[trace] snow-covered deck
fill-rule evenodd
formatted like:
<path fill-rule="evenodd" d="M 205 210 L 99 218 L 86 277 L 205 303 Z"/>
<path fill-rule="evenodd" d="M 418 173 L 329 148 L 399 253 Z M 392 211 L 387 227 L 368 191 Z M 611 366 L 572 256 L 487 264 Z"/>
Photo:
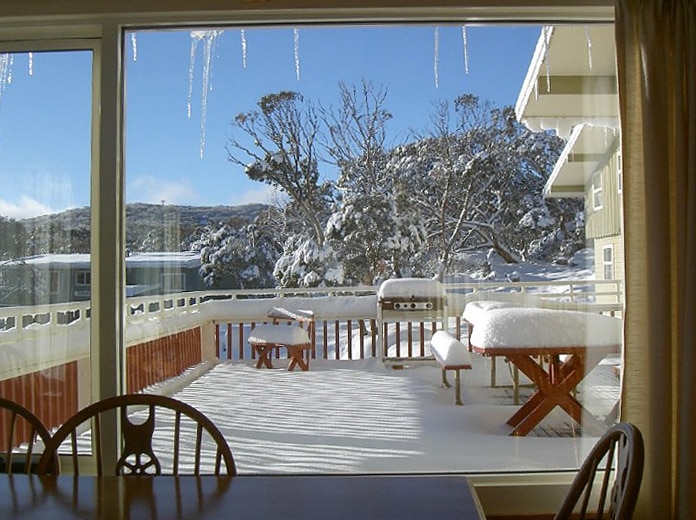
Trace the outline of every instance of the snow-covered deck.
<path fill-rule="evenodd" d="M 243 362 L 222 362 L 180 388 L 172 395 L 201 409 L 219 426 L 231 446 L 239 473 L 264 473 L 469 472 L 530 471 L 577 468 L 597 438 L 583 435 L 558 408 L 527 437 L 511 437 L 506 421 L 515 410 L 511 387 L 489 387 L 491 360 L 474 354 L 474 369 L 463 372 L 462 406 L 455 406 L 452 389 L 441 388 L 441 372 L 435 365 L 420 361 L 400 370 L 382 364 L 379 360 L 341 361 L 313 360 L 309 372 L 286 372 L 282 360 L 275 369 L 257 369 Z M 590 411 L 602 418 L 607 415 L 618 399 L 618 384 L 610 359 L 592 371 L 577 396 Z M 503 359 L 498 359 L 498 377 L 501 384 L 509 377 Z M 523 388 L 523 397 L 532 390 Z"/>

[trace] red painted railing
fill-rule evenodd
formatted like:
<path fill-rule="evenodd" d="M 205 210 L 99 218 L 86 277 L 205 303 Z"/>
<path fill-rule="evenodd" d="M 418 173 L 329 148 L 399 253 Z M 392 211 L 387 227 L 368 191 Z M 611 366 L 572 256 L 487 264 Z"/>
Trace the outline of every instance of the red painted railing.
<path fill-rule="evenodd" d="M 0 396 L 20 403 L 39 417 L 49 431 L 61 425 L 64 421 L 77 412 L 79 407 L 77 362 L 71 362 L 60 366 L 0 381 Z M 126 352 L 127 392 L 136 392 L 182 373 L 188 368 L 202 362 L 201 329 L 198 327 L 175 334 L 129 347 Z M 9 414 L 0 412 L 0 450 L 6 449 L 8 440 Z M 30 441 L 31 433 L 25 421 L 18 421 L 15 437 L 17 446 Z"/>
<path fill-rule="evenodd" d="M 180 374 L 188 368 L 202 362 L 201 329 L 199 327 L 129 347 L 126 352 L 127 392 L 133 393 Z"/>
<path fill-rule="evenodd" d="M 362 359 L 370 357 L 379 357 L 377 323 L 376 319 L 359 319 L 355 320 L 318 320 L 312 343 L 311 358 L 316 359 L 334 360 L 341 359 Z M 393 323 L 384 323 L 386 338 L 391 333 L 395 337 L 396 357 L 402 358 L 411 357 L 423 357 L 427 355 L 426 346 L 431 333 L 438 330 L 438 322 L 400 322 Z M 248 344 L 248 334 L 258 322 L 231 322 L 216 324 L 216 356 L 223 360 L 235 360 L 256 359 Z M 462 322 L 460 316 L 450 318 L 454 324 L 453 334 L 460 338 Z M 335 346 L 346 346 L 343 351 Z M 276 357 L 281 354 L 276 351 Z"/>
<path fill-rule="evenodd" d="M 12 400 L 22 405 L 34 413 L 46 426 L 50 430 L 58 426 L 73 414 L 77 412 L 78 406 L 78 378 L 77 362 L 72 362 L 63 365 L 5 380 L 0 381 L 0 393 L 4 398 Z M 4 451 L 7 444 L 9 414 L 0 413 L 0 445 Z M 27 443 L 30 439 L 30 432 L 27 423 L 20 421 L 17 425 L 16 439 L 17 443 Z"/>

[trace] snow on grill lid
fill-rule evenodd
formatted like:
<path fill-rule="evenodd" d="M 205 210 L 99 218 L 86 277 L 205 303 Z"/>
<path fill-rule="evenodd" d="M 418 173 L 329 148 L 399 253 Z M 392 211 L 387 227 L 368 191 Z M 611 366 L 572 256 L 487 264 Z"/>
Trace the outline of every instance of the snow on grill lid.
<path fill-rule="evenodd" d="M 398 279 L 391 279 L 386 281 L 381 284 L 378 292 L 378 298 L 382 300 L 391 298 L 408 299 L 436 299 L 445 297 L 445 292 L 441 283 L 435 280 L 418 278 L 400 278 Z"/>

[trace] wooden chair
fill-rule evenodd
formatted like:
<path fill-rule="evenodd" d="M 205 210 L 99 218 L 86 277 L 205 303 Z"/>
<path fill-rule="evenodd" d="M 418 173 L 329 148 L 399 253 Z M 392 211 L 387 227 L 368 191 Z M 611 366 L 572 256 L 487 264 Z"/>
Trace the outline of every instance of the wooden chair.
<path fill-rule="evenodd" d="M 91 437 L 96 463 L 96 475 L 104 475 L 102 423 L 106 414 L 115 410 L 119 411 L 121 433 L 120 437 L 121 455 L 115 464 L 115 475 L 201 474 L 204 468 L 204 458 L 213 466 L 215 475 L 236 475 L 236 469 L 232 453 L 221 432 L 209 418 L 192 406 L 170 397 L 146 394 L 129 394 L 105 399 L 88 406 L 66 421 L 52 436 L 39 462 L 37 472 L 48 472 L 51 458 L 56 454 L 62 455 L 66 450 L 70 456 L 74 474 L 80 474 L 78 441 L 91 423 Z M 203 440 L 212 445 L 210 450 L 203 450 Z M 163 463 L 168 469 L 163 471 Z M 69 443 L 63 443 L 70 437 Z"/>
<path fill-rule="evenodd" d="M 37 469 L 34 450 L 37 446 L 46 445 L 50 439 L 50 434 L 40 419 L 25 407 L 11 400 L 0 397 L 0 422 L 4 427 L 0 437 L 4 434 L 3 443 L 4 452 L 0 457 L 0 472 L 9 473 L 17 472 L 28 473 L 35 473 Z M 55 457 L 47 457 L 46 468 L 52 473 L 57 473 L 58 465 Z M 17 448 L 26 442 L 26 451 L 18 451 Z"/>
<path fill-rule="evenodd" d="M 642 478 L 644 458 L 644 447 L 641 433 L 633 424 L 622 422 L 610 428 L 598 441 L 586 458 L 572 483 L 569 491 L 556 515 L 554 520 L 583 519 L 631 520 L 636 503 Z M 601 476 L 601 484 L 595 512 L 587 512 L 595 509 L 589 504 L 596 476 Z"/>

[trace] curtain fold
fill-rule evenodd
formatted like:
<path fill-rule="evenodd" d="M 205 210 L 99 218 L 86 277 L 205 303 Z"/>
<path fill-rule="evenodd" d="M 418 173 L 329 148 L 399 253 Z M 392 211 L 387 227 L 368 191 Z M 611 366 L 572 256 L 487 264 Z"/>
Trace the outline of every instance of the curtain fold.
<path fill-rule="evenodd" d="M 626 261 L 625 367 L 622 390 L 622 418 L 636 424 L 645 435 L 646 465 L 641 493 L 635 518 L 654 519 L 668 518 L 683 519 L 696 517 L 696 18 L 696 0 L 616 0 L 616 40 L 624 170 L 624 210 Z"/>

